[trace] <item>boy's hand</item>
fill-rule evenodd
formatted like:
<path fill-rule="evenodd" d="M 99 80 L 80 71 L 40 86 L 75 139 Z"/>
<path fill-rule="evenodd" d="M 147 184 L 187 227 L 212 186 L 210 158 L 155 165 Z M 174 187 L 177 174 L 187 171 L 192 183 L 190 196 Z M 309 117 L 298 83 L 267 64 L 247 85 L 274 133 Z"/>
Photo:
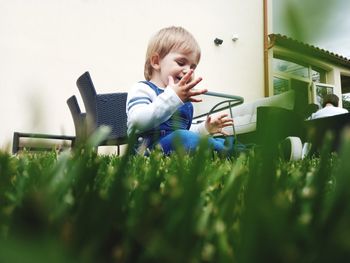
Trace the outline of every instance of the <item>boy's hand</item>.
<path fill-rule="evenodd" d="M 222 130 L 225 127 L 233 125 L 233 119 L 231 118 L 227 118 L 228 114 L 224 113 L 221 113 L 223 114 L 212 116 L 208 116 L 207 120 L 206 118 L 205 126 L 207 130 L 210 134 L 220 133 L 226 136 L 226 135 L 230 135 L 228 133 Z"/>
<path fill-rule="evenodd" d="M 203 79 L 199 77 L 199 78 L 192 80 L 193 69 L 189 70 L 176 85 L 174 82 L 174 80 L 171 75 L 169 78 L 168 87 L 169 87 L 173 88 L 176 93 L 183 102 L 191 101 L 192 102 L 200 102 L 203 100 L 194 97 L 203 94 L 207 92 L 207 89 L 195 90 L 191 89 L 193 88 Z"/>

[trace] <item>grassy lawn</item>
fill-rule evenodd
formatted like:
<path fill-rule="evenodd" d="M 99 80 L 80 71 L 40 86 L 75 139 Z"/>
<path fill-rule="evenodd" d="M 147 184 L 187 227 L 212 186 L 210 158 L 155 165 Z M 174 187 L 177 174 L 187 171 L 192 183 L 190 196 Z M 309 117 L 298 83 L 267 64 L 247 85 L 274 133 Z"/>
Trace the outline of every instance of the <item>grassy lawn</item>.
<path fill-rule="evenodd" d="M 194 155 L 187 155 L 180 151 L 167 158 L 155 150 L 149 157 L 134 156 L 128 153 L 122 156 L 99 156 L 90 148 L 93 143 L 76 151 L 58 154 L 54 152 L 34 154 L 25 152 L 16 156 L 0 152 L 0 262 L 263 262 L 343 262 L 350 257 L 350 174 L 350 144 L 345 144 L 339 155 L 330 154 L 326 145 L 320 156 L 295 162 L 288 162 L 281 159 L 276 151 L 264 150 L 243 154 L 236 158 L 226 159 L 213 155 L 203 146 Z"/>

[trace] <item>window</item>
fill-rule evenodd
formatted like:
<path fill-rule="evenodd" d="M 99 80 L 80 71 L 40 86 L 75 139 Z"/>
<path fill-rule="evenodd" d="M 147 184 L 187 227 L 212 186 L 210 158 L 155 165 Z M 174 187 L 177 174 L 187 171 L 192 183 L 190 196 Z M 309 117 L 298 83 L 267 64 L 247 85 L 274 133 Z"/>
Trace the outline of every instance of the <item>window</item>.
<path fill-rule="evenodd" d="M 333 92 L 334 86 L 321 83 L 314 83 L 314 89 L 313 89 L 315 94 L 314 95 L 315 101 L 313 102 L 317 104 L 321 107 L 322 107 L 323 101 L 323 97 L 327 94 L 332 94 Z"/>
<path fill-rule="evenodd" d="M 313 66 L 295 62 L 281 57 L 275 57 L 272 62 L 273 72 L 273 91 L 274 95 L 280 94 L 292 88 L 290 83 L 292 79 L 296 79 L 304 82 L 313 83 L 318 83 L 326 81 L 326 71 L 319 68 Z"/>
<path fill-rule="evenodd" d="M 326 81 L 326 71 L 318 68 L 312 67 L 311 68 L 311 78 L 313 82 L 318 83 L 325 83 Z"/>
<path fill-rule="evenodd" d="M 304 78 L 309 78 L 309 70 L 308 68 L 298 64 L 288 61 L 276 58 L 274 58 L 273 61 L 273 68 L 274 72 L 278 72 L 283 73 L 289 75 L 298 76 Z"/>
<path fill-rule="evenodd" d="M 342 102 L 343 108 L 345 108 L 349 110 L 350 112 L 350 76 L 342 74 L 341 75 L 341 82 L 342 98 Z"/>
<path fill-rule="evenodd" d="M 273 81 L 274 91 L 274 95 L 277 95 L 289 90 L 290 88 L 290 83 L 289 79 L 284 78 L 280 77 L 274 76 Z"/>

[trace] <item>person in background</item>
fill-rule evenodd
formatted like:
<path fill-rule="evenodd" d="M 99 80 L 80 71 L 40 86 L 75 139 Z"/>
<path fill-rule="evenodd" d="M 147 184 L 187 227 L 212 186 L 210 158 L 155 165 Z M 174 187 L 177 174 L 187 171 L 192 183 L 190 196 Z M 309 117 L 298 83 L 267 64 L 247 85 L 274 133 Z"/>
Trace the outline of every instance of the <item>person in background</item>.
<path fill-rule="evenodd" d="M 207 89 L 194 89 L 202 79 L 201 77 L 194 78 L 194 72 L 199 62 L 201 53 L 199 45 L 193 36 L 185 28 L 172 26 L 159 30 L 151 39 L 148 45 L 144 69 L 145 81 L 137 82 L 128 93 L 126 105 L 128 120 L 127 119 L 128 134 L 137 133 L 137 144 L 134 150 L 141 154 L 145 154 L 159 145 L 165 154 L 169 154 L 175 150 L 175 140 L 188 152 L 192 152 L 198 147 L 201 136 L 207 138 L 208 144 L 215 152 L 229 152 L 233 146 L 233 136 L 229 139 L 215 138 L 207 135 L 218 134 L 227 135 L 222 129 L 227 126 L 233 125 L 233 119 L 228 117 L 226 113 L 210 116 L 204 122 L 197 124 L 192 124 L 193 112 L 192 102 L 198 102 L 202 101 L 197 96 L 206 93 Z"/>
<path fill-rule="evenodd" d="M 336 115 L 348 113 L 348 109 L 340 108 L 339 105 L 339 98 L 337 95 L 333 94 L 326 94 L 323 98 L 322 108 L 311 114 L 311 116 L 306 120 L 311 120 L 316 119 L 333 116 Z M 312 146 L 313 145 L 309 142 L 305 142 L 303 145 L 302 150 L 302 158 L 303 158 L 308 155 L 311 150 Z"/>
<path fill-rule="evenodd" d="M 337 105 L 339 105 L 339 98 L 337 95 L 333 94 L 326 94 L 323 98 L 322 108 L 317 111 L 310 116 L 309 119 L 315 119 L 320 118 L 327 117 L 340 114 L 348 113 L 348 110 L 343 108 L 341 108 Z"/>

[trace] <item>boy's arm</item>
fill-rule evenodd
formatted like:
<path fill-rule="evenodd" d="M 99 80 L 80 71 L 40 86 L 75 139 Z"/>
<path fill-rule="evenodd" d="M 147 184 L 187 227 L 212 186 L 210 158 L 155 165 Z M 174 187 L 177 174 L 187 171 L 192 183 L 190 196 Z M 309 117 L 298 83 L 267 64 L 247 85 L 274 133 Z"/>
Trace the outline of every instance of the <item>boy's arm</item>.
<path fill-rule="evenodd" d="M 203 135 L 208 135 L 210 134 L 206 128 L 205 125 L 205 121 L 202 122 L 197 124 L 192 124 L 190 128 L 190 131 Z"/>
<path fill-rule="evenodd" d="M 127 125 L 129 135 L 133 128 L 136 133 L 141 133 L 149 130 L 159 125 L 169 119 L 179 106 L 183 105 L 183 103 L 179 97 L 176 94 L 173 89 L 165 89 L 163 93 L 157 96 L 153 90 L 147 85 L 143 83 L 138 83 L 128 92 L 127 105 L 127 109 L 128 121 Z"/>
<path fill-rule="evenodd" d="M 191 126 L 190 130 L 201 134 L 204 135 L 212 134 L 216 134 L 229 135 L 225 130 L 222 130 L 226 127 L 234 125 L 233 124 L 233 119 L 229 117 L 227 113 L 222 113 L 211 116 L 208 116 L 206 120 L 207 121 L 202 122 L 202 123 L 191 125 Z"/>

